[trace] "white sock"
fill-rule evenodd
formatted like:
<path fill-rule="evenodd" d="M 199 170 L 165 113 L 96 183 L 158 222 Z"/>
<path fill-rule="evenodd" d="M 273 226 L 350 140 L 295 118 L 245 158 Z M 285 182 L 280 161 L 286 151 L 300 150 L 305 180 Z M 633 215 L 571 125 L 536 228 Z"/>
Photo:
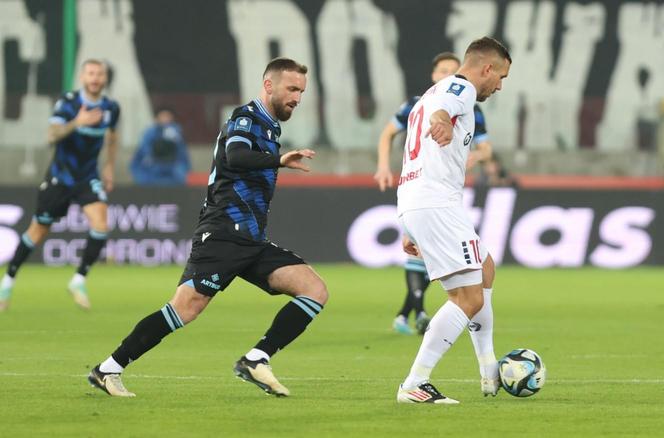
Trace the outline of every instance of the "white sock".
<path fill-rule="evenodd" d="M 270 356 L 265 352 L 259 349 L 253 348 L 244 356 L 249 360 L 251 361 L 255 361 L 263 359 L 270 360 Z"/>
<path fill-rule="evenodd" d="M 5 274 L 2 279 L 1 284 L 0 282 L 0 287 L 5 288 L 10 288 L 14 285 L 15 279 L 11 277 L 7 274 Z"/>
<path fill-rule="evenodd" d="M 416 387 L 422 383 L 429 380 L 431 372 L 447 350 L 448 350 L 467 326 L 469 321 L 463 310 L 451 301 L 448 300 L 436 313 L 431 320 L 428 329 L 424 335 L 422 343 L 409 374 L 402 386 L 407 389 L 411 389 Z"/>
<path fill-rule="evenodd" d="M 124 368 L 115 361 L 112 356 L 108 356 L 110 357 L 100 364 L 99 368 L 101 372 L 106 373 L 119 374 L 123 372 Z"/>
<path fill-rule="evenodd" d="M 79 273 L 75 273 L 71 280 L 71 283 L 76 284 L 80 284 L 85 283 L 85 279 L 87 278 Z"/>
<path fill-rule="evenodd" d="M 484 378 L 494 379 L 498 377 L 498 367 L 494 351 L 493 342 L 493 313 L 491 299 L 492 301 L 492 288 L 483 289 L 484 302 L 483 306 L 478 313 L 473 316 L 469 325 L 469 331 L 471 339 L 479 364 L 480 375 Z"/>

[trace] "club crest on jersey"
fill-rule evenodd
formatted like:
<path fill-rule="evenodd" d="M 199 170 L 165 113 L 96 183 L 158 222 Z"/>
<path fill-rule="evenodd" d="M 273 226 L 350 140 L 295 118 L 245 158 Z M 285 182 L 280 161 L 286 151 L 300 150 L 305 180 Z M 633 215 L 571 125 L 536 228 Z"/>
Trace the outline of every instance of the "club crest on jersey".
<path fill-rule="evenodd" d="M 464 89 L 465 89 L 465 85 L 458 84 L 453 82 L 450 86 L 447 91 L 447 93 L 451 93 L 457 96 L 459 96 Z"/>
<path fill-rule="evenodd" d="M 111 121 L 111 111 L 107 110 L 103 112 L 103 123 L 108 125 Z"/>
<path fill-rule="evenodd" d="M 249 132 L 251 127 L 252 123 L 251 119 L 247 117 L 239 117 L 236 122 L 235 125 L 235 129 L 238 130 Z"/>

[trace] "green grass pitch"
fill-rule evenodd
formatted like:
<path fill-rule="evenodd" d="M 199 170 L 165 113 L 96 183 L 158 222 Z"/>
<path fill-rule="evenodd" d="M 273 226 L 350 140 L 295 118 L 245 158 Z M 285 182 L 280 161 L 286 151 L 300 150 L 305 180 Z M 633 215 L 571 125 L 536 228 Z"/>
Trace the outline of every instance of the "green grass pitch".
<path fill-rule="evenodd" d="M 548 368 L 548 380 L 542 391 L 529 399 L 517 399 L 501 391 L 495 399 L 480 395 L 476 362 L 468 336 L 464 334 L 436 368 L 432 381 L 445 393 L 462 401 L 459 406 L 396 405 L 396 388 L 406 374 L 419 347 L 420 337 L 398 335 L 390 331 L 391 320 L 403 300 L 404 278 L 402 269 L 369 270 L 349 265 L 317 265 L 331 292 L 330 303 L 302 337 L 272 359 L 273 370 L 292 393 L 291 398 L 279 399 L 264 395 L 258 388 L 234 378 L 231 365 L 257 341 L 287 298 L 268 296 L 247 283 L 236 281 L 227 291 L 220 293 L 197 321 L 170 336 L 126 370 L 124 383 L 139 396 L 133 399 L 114 399 L 88 386 L 85 377 L 90 367 L 106 357 L 141 317 L 160 308 L 172 295 L 181 267 L 148 268 L 96 266 L 89 279 L 93 309 L 87 313 L 76 308 L 64 288 L 73 268 L 50 268 L 28 265 L 20 272 L 10 310 L 0 315 L 0 436 L 224 436 L 283 436 L 292 437 L 421 435 L 426 436 L 661 436 L 664 426 L 664 273 L 660 268 L 608 271 L 592 269 L 539 271 L 513 267 L 499 267 L 494 291 L 496 353 L 501 354 L 519 346 L 537 350 Z M 432 314 L 445 299 L 439 284 L 432 284 L 427 293 L 427 308 Z"/>

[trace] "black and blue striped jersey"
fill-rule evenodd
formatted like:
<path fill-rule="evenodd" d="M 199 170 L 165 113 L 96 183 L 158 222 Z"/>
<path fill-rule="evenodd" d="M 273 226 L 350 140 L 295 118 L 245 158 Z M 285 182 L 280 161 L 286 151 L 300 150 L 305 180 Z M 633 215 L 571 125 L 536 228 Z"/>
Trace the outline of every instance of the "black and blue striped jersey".
<path fill-rule="evenodd" d="M 407 129 L 408 117 L 411 111 L 414 106 L 419 100 L 421 96 L 413 96 L 407 101 L 402 104 L 399 108 L 397 112 L 392 119 L 392 123 L 398 128 L 398 131 L 404 131 Z"/>
<path fill-rule="evenodd" d="M 474 144 L 478 144 L 489 140 L 489 136 L 486 127 L 486 123 L 484 115 L 478 104 L 475 104 L 474 108 L 475 124 L 475 129 L 473 139 Z"/>
<path fill-rule="evenodd" d="M 392 123 L 397 127 L 398 131 L 403 131 L 407 129 L 408 117 L 413 107 L 421 97 L 419 96 L 414 96 L 402 104 L 397 112 L 392 119 Z M 488 140 L 489 138 L 486 127 L 486 123 L 484 115 L 479 105 L 475 104 L 474 108 L 475 120 L 475 127 L 473 141 L 476 145 Z"/>
<path fill-rule="evenodd" d="M 108 129 L 114 130 L 119 120 L 120 110 L 118 103 L 105 96 L 94 102 L 88 100 L 83 91 L 79 90 L 66 93 L 56 102 L 52 116 L 48 121 L 52 124 L 64 124 L 74 120 L 82 105 L 86 105 L 88 110 L 98 108 L 102 109 L 103 115 L 102 119 L 97 125 L 77 127 L 72 133 L 55 144 L 55 150 L 53 159 L 47 174 L 48 179 L 56 178 L 60 184 L 69 186 L 99 178 L 98 169 L 98 157 L 104 142 L 105 134 Z"/>
<path fill-rule="evenodd" d="M 267 215 L 276 184 L 279 164 L 279 138 L 281 131 L 279 122 L 272 117 L 258 98 L 235 109 L 219 135 L 214 149 L 212 166 L 208 182 L 207 196 L 199 218 L 196 234 L 213 233 L 217 231 L 234 231 L 247 238 L 258 241 L 266 240 Z"/>

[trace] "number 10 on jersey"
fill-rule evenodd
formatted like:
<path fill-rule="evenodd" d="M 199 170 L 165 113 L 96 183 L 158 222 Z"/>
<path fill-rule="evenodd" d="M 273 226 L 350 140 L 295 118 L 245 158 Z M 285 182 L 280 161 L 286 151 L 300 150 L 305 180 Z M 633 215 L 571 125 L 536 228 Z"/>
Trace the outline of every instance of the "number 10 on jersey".
<path fill-rule="evenodd" d="M 419 107 L 416 111 L 414 110 L 409 114 L 408 123 L 408 132 L 404 156 L 404 164 L 406 160 L 406 156 L 408 156 L 410 160 L 416 159 L 419 154 L 421 145 L 422 124 L 424 107 L 420 104 Z"/>

